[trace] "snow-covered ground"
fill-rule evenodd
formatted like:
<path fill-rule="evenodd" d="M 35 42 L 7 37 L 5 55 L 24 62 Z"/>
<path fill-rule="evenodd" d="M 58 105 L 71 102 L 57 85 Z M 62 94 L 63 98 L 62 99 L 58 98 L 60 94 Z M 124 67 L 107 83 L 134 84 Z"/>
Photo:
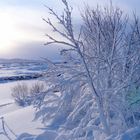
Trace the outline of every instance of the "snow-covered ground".
<path fill-rule="evenodd" d="M 69 131 L 68 133 L 63 132 L 61 129 L 58 131 L 54 129 L 45 129 L 43 124 L 42 124 L 40 120 L 34 120 L 35 114 L 35 110 L 33 106 L 23 107 L 19 107 L 15 102 L 11 95 L 12 88 L 19 82 L 25 83 L 29 86 L 33 85 L 33 83 L 39 82 L 43 82 L 40 77 L 39 79 L 23 80 L 17 81 L 16 79 L 11 82 L 12 81 L 7 81 L 1 82 L 0 80 L 0 140 L 56 140 L 54 139 L 61 140 L 68 140 L 69 135 Z M 23 61 L 22 63 L 18 61 L 13 64 L 10 63 L 12 62 L 1 63 L 1 59 L 0 61 L 0 78 L 4 76 L 5 77 L 17 76 L 22 75 L 28 75 L 36 73 L 43 71 L 45 71 L 47 67 L 45 65 L 41 67 L 40 68 L 41 65 L 40 62 L 38 67 L 37 63 Z M 128 130 L 121 134 L 121 132 L 118 136 L 114 135 L 109 136 L 106 140 L 140 140 L 140 125 L 138 125 L 138 126 Z M 99 136 L 98 132 L 95 140 L 104 140 L 103 135 Z M 86 140 L 88 139 L 73 139 L 73 138 L 70 140 Z M 62 120 L 61 119 L 56 119 L 58 124 L 58 122 Z M 81 131 L 80 127 L 77 132 L 79 133 Z M 49 120 L 47 117 L 47 122 L 49 125 Z M 59 92 L 53 93 L 59 95 Z M 52 98 L 49 93 L 50 100 Z M 88 140 L 92 140 L 94 139 L 89 138 Z M 5 135 L 2 134 L 6 131 Z M 69 98 L 71 96 L 65 96 Z M 63 111 L 62 113 L 60 116 L 63 115 Z M 55 123 L 52 125 L 55 125 L 56 121 Z M 59 114 L 58 117 L 59 118 Z"/>
<path fill-rule="evenodd" d="M 41 128 L 43 128 L 43 126 L 40 121 L 33 121 L 34 119 L 34 115 L 35 111 L 33 107 L 32 106 L 26 107 L 23 108 L 16 105 L 12 97 L 11 96 L 11 88 L 15 86 L 18 83 L 16 82 L 12 82 L 10 83 L 0 84 L 0 117 L 4 117 L 4 120 L 12 131 L 17 135 L 21 135 L 19 134 L 24 133 L 38 134 L 42 132 Z M 28 81 L 21 81 L 28 84 L 29 85 L 37 81 L 35 80 L 32 80 Z M 1 135 L 0 136 L 0 140 L 7 140 L 7 138 L 5 136 Z M 8 135 L 14 140 L 14 136 L 10 131 Z M 0 125 L 0 132 L 2 132 L 2 125 Z"/>
<path fill-rule="evenodd" d="M 43 128 L 43 126 L 40 121 L 34 121 L 34 115 L 35 111 L 33 107 L 31 106 L 25 107 L 23 108 L 18 106 L 14 101 L 14 100 L 11 95 L 11 89 L 20 81 L 16 81 L 12 82 L 4 82 L 0 83 L 0 118 L 4 116 L 4 120 L 8 126 L 9 127 L 6 126 L 5 125 L 6 131 L 7 131 L 9 136 L 14 140 L 15 138 L 14 134 L 8 129 L 8 127 L 17 135 L 21 135 L 19 134 L 24 133 L 38 134 L 44 131 L 40 128 Z M 12 63 L 6 61 L 6 63 L 5 64 L 1 62 L 0 63 L 0 77 L 6 76 L 10 76 L 9 77 L 14 75 L 16 76 L 20 74 L 27 74 L 39 72 L 42 70 L 40 69 L 45 70 L 45 69 L 46 66 L 42 66 L 36 63 L 30 62 L 31 63 L 23 62 L 18 63 L 16 62 L 12 64 Z M 6 139 L 8 138 L 1 134 L 2 133 L 3 133 L 2 123 L 2 119 L 0 119 L 0 140 L 8 140 Z M 38 82 L 42 82 L 43 81 L 33 80 L 25 80 L 19 82 L 25 83 L 29 86 L 38 81 Z"/>

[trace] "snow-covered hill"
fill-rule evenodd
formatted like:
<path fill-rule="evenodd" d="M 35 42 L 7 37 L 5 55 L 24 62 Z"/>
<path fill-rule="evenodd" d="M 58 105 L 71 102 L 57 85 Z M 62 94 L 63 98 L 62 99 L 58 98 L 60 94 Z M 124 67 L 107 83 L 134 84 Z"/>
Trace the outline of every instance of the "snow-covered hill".
<path fill-rule="evenodd" d="M 15 136 L 14 135 L 10 130 L 12 130 L 17 136 L 21 134 L 22 133 L 27 133 L 36 134 L 36 135 L 43 132 L 44 131 L 40 129 L 44 127 L 43 126 L 40 121 L 33 121 L 34 119 L 34 115 L 35 111 L 33 107 L 31 106 L 22 108 L 22 107 L 17 106 L 17 104 L 16 104 L 11 96 L 11 88 L 17 84 L 17 82 L 14 82 L 10 83 L 0 84 L 0 118 L 2 117 L 4 117 L 4 122 L 6 123 L 5 128 L 8 136 L 13 140 L 15 140 Z M 0 140 L 7 140 L 7 137 L 2 134 L 3 132 L 3 130 L 2 119 L 0 119 Z M 26 81 L 23 82 L 31 84 L 35 82 L 35 81 L 31 80 L 30 82 Z"/>

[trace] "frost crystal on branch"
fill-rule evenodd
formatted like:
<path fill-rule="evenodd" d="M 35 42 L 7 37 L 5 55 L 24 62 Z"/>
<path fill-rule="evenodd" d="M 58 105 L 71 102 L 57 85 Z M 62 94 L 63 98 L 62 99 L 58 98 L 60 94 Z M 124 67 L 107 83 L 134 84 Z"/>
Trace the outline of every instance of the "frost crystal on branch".
<path fill-rule="evenodd" d="M 70 46 L 60 52 L 64 59 L 64 62 L 54 64 L 49 62 L 49 68 L 46 74 L 47 83 L 51 86 L 44 94 L 43 99 L 39 105 L 39 110 L 35 118 L 41 117 L 44 123 L 50 128 L 57 131 L 59 135 L 56 140 L 62 139 L 67 140 L 78 140 L 93 139 L 102 140 L 111 135 L 117 136 L 116 135 L 125 131 L 132 127 L 136 126 L 140 118 L 135 115 L 140 111 L 136 103 L 140 100 L 130 99 L 135 89 L 138 92 L 140 80 L 140 41 L 139 22 L 138 18 L 134 15 L 133 22 L 130 22 L 129 18 L 118 8 L 113 7 L 112 4 L 108 7 L 103 9 L 98 7 L 93 9 L 87 7 L 82 14 L 82 18 L 84 22 L 81 26 L 79 35 L 75 34 L 72 21 L 72 9 L 68 4 L 66 0 L 62 0 L 65 7 L 62 15 L 60 17 L 52 8 L 48 8 L 50 14 L 56 18 L 61 27 L 60 29 L 54 25 L 50 18 L 44 20 L 53 30 L 56 33 L 64 39 L 60 40 L 48 34 L 45 35 L 51 40 L 47 42 L 46 45 L 55 43 Z M 52 123 L 47 124 L 48 119 Z M 134 102 L 135 108 L 131 106 Z"/>

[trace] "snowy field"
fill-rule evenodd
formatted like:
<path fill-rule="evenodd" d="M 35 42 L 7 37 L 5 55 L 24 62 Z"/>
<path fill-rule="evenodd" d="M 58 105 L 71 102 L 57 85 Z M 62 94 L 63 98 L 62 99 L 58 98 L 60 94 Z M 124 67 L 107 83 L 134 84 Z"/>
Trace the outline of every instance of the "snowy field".
<path fill-rule="evenodd" d="M 89 102 L 91 98 L 90 94 L 88 94 L 88 89 L 82 92 L 78 90 L 81 85 L 78 85 L 81 83 L 75 83 L 70 85 L 71 88 L 61 92 L 58 87 L 55 88 L 50 86 L 45 98 L 44 103 L 40 109 L 39 107 L 39 114 L 37 115 L 39 119 L 35 119 L 35 114 L 36 112 L 32 105 L 24 107 L 18 106 L 12 96 L 12 89 L 19 83 L 25 84 L 30 87 L 37 82 L 40 83 L 44 83 L 43 78 L 39 77 L 34 78 L 33 76 L 37 74 L 44 73 L 47 69 L 47 64 L 39 61 L 35 62 L 35 61 L 25 61 L 20 60 L 10 61 L 0 61 L 0 140 L 94 140 L 140 140 L 140 124 L 123 132 L 117 135 L 111 135 L 107 137 L 102 133 L 98 133 L 97 128 L 92 128 L 92 124 L 87 127 L 87 131 L 92 132 L 89 130 L 92 130 L 94 134 L 94 139 L 92 133 L 87 133 L 88 139 L 85 137 L 81 137 L 80 135 L 84 130 L 80 124 L 79 126 L 76 124 L 80 119 L 83 124 L 87 124 L 85 119 L 82 120 L 81 118 L 84 113 L 88 108 L 93 101 Z M 47 79 L 45 83 L 50 82 L 57 82 L 59 78 L 59 80 L 63 83 L 63 78 L 60 73 L 56 74 L 56 68 L 53 72 L 52 77 L 46 74 Z M 70 128 L 77 126 L 76 131 L 71 132 L 63 130 L 66 127 Z M 101 124 L 97 116 L 94 122 L 97 126 Z M 48 86 L 45 85 L 45 92 L 40 92 L 39 96 L 43 94 L 41 93 L 46 93 L 46 87 L 48 90 Z M 46 127 L 42 124 L 40 119 L 44 120 L 45 118 L 45 123 Z M 71 111 L 69 108 L 72 108 L 74 113 L 71 113 Z M 57 66 L 61 66 L 63 65 L 58 63 Z M 116 124 L 120 121 L 115 120 Z M 78 91 L 81 95 L 77 95 Z M 47 115 L 45 117 L 44 113 L 44 111 Z M 88 114 L 90 118 L 90 116 L 91 112 Z M 80 96 L 83 97 L 79 100 Z M 69 116 L 66 115 L 70 112 Z M 51 117 L 54 115 L 56 118 Z M 50 75 L 49 70 L 48 68 L 48 72 Z M 41 118 L 43 115 L 44 119 Z M 96 112 L 94 112 L 96 117 Z M 73 100 L 73 104 L 71 103 Z M 113 129 L 116 130 L 116 128 Z"/>
<path fill-rule="evenodd" d="M 19 82 L 25 83 L 29 86 L 38 81 L 38 82 L 42 82 L 44 81 L 34 80 L 15 81 L 14 82 L 6 81 L 0 81 L 0 118 L 4 116 L 4 120 L 8 126 L 16 135 L 20 135 L 21 133 L 25 133 L 38 134 L 42 132 L 43 131 L 39 128 L 43 128 L 43 126 L 40 121 L 33 121 L 34 119 L 34 115 L 35 111 L 32 106 L 22 108 L 17 105 L 11 95 L 11 89 Z M 0 62 L 0 78 L 3 77 L 8 77 L 22 75 L 28 75 L 36 73 L 38 73 L 42 70 L 46 71 L 46 65 L 42 65 L 42 63 L 36 62 L 28 62 L 30 63 L 23 61 L 22 63 L 20 62 L 16 62 L 12 63 L 8 61 L 4 62 Z M 2 124 L 2 120 L 0 120 L 0 140 L 7 140 L 7 137 L 6 137 L 2 135 L 3 131 Z M 12 140 L 16 139 L 15 138 L 14 134 L 10 131 L 8 129 L 6 125 L 5 129 L 6 127 L 8 134 Z"/>

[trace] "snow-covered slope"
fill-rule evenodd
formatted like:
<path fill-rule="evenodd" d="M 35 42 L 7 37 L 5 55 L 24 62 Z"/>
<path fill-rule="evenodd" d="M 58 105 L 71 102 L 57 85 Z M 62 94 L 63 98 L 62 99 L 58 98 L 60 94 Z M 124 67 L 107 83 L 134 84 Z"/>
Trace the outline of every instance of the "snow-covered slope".
<path fill-rule="evenodd" d="M 22 109 L 17 109 L 13 111 L 7 112 L 8 113 L 3 115 L 4 119 L 4 120 L 10 129 L 12 129 L 12 130 L 16 135 L 20 135 L 21 133 L 25 133 L 38 134 L 42 132 L 40 128 L 44 127 L 43 126 L 39 121 L 33 121 L 34 117 L 34 109 L 30 106 L 31 107 L 20 108 Z M 6 129 L 10 138 L 14 139 L 15 137 L 7 128 L 6 126 Z M 0 140 L 6 140 L 6 136 L 5 138 L 1 139 Z"/>
<path fill-rule="evenodd" d="M 35 111 L 33 107 L 31 106 L 22 108 L 22 107 L 17 106 L 11 96 L 11 88 L 17 84 L 17 82 L 11 82 L 13 83 L 0 84 L 0 140 L 7 140 L 7 137 L 2 134 L 3 132 L 2 120 L 1 117 L 4 117 L 5 127 L 7 134 L 12 140 L 15 140 L 15 138 L 14 134 L 10 131 L 11 130 L 18 136 L 22 133 L 27 133 L 36 134 L 36 135 L 41 133 L 44 131 L 40 128 L 43 128 L 43 126 L 40 121 L 33 121 L 34 119 L 34 115 Z M 36 81 L 32 81 L 28 82 L 29 81 L 23 81 L 30 84 L 31 84 L 35 82 Z M 9 129 L 10 127 L 10 130 Z"/>

